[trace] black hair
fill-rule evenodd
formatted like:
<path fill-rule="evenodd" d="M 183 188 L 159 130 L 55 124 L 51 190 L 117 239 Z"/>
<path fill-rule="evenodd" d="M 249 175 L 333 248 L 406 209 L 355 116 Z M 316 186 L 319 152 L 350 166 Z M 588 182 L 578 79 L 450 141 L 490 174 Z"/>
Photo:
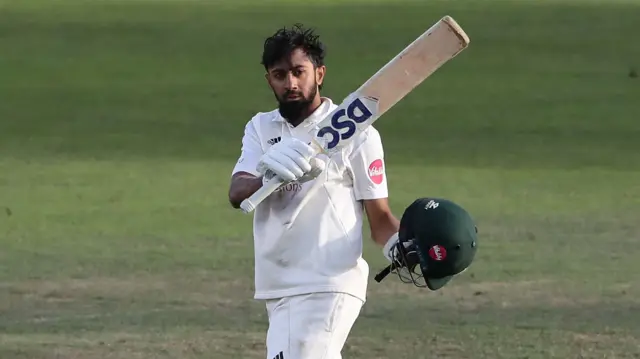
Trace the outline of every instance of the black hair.
<path fill-rule="evenodd" d="M 319 35 L 315 34 L 313 29 L 307 29 L 302 24 L 296 23 L 289 29 L 285 27 L 280 29 L 265 40 L 261 63 L 267 70 L 277 62 L 299 48 L 305 52 L 315 67 L 324 65 L 324 60 L 326 53 L 325 45 L 319 39 Z"/>

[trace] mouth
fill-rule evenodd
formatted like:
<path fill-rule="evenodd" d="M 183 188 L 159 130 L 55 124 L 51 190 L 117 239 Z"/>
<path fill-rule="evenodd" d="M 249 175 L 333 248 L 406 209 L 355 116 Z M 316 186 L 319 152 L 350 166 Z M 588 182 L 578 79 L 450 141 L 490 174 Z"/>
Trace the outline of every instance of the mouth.
<path fill-rule="evenodd" d="M 285 97 L 288 100 L 296 100 L 301 98 L 303 97 L 299 94 L 290 94 Z"/>

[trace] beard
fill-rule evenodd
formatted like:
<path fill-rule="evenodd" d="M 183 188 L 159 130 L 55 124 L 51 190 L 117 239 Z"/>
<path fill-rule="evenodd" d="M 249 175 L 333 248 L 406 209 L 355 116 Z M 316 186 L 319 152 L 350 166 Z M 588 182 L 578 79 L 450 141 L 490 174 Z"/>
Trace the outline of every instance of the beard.
<path fill-rule="evenodd" d="M 296 125 L 303 120 L 302 116 L 307 114 L 309 107 L 316 96 L 318 89 L 317 85 L 314 85 L 309 92 L 309 95 L 305 97 L 303 92 L 286 92 L 281 98 L 277 98 L 279 105 L 279 111 L 282 117 L 291 123 Z M 299 95 L 301 98 L 294 100 L 286 100 L 287 97 L 292 94 Z"/>

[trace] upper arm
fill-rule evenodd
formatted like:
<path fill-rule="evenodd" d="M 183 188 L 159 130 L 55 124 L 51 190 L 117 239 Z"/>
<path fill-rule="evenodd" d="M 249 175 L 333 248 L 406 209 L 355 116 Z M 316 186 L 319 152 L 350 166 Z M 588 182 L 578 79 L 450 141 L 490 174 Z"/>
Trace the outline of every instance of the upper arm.
<path fill-rule="evenodd" d="M 253 121 L 249 121 L 246 125 L 242 139 L 241 153 L 233 169 L 228 194 L 230 202 L 234 208 L 239 208 L 241 202 L 255 192 L 262 185 L 262 180 L 256 168 L 259 161 L 263 153 L 257 130 Z"/>
<path fill-rule="evenodd" d="M 385 163 L 383 145 L 378 131 L 370 127 L 366 133 L 366 137 L 362 143 L 351 153 L 349 159 L 351 172 L 353 177 L 355 194 L 357 200 L 364 200 L 383 199 L 388 197 L 388 192 Z"/>
<path fill-rule="evenodd" d="M 259 138 L 258 133 L 252 120 L 245 125 L 244 134 L 242 138 L 241 153 L 232 171 L 232 175 L 242 171 L 256 176 L 260 176 L 256 169 L 259 160 L 263 153 L 262 147 Z"/>
<path fill-rule="evenodd" d="M 364 140 L 354 151 L 350 156 L 350 167 L 353 178 L 356 199 L 362 201 L 371 231 L 372 240 L 383 246 L 391 236 L 398 231 L 399 222 L 393 214 L 388 201 L 388 192 L 384 154 L 381 138 L 377 130 L 370 128 L 367 132 Z"/>

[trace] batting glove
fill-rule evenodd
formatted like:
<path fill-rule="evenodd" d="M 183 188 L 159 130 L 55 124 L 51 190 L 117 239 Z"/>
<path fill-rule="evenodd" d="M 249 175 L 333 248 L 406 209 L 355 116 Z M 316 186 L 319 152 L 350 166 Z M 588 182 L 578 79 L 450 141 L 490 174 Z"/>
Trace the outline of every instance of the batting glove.
<path fill-rule="evenodd" d="M 300 183 L 304 183 L 308 181 L 312 180 L 316 178 L 323 172 L 326 167 L 326 163 L 322 160 L 316 157 L 310 159 L 311 170 L 305 174 L 297 180 Z"/>
<path fill-rule="evenodd" d="M 403 254 L 400 253 L 400 247 L 398 246 L 399 238 L 397 231 L 396 233 L 392 235 L 383 248 L 383 254 L 387 260 L 399 267 L 407 266 L 411 267 L 415 266 L 418 262 L 417 251 L 416 253 L 417 247 L 409 242 L 403 242 Z"/>
<path fill-rule="evenodd" d="M 313 168 L 310 162 L 314 152 L 313 148 L 301 140 L 294 138 L 284 138 L 282 141 L 274 145 L 261 157 L 257 166 L 257 171 L 266 177 L 275 174 L 287 182 L 298 180 L 306 174 L 311 172 Z M 272 172 L 267 175 L 267 171 Z"/>
<path fill-rule="evenodd" d="M 311 158 L 309 162 L 312 167 L 310 171 L 306 173 L 301 177 L 297 179 L 297 182 L 301 184 L 307 182 L 316 178 L 323 172 L 326 167 L 326 163 L 322 160 L 318 158 Z M 277 175 L 274 172 L 268 169 L 263 176 L 263 183 L 265 183 L 273 177 Z M 286 186 L 285 185 L 290 182 L 284 182 L 280 187 Z"/>
<path fill-rule="evenodd" d="M 383 253 L 384 257 L 392 263 L 396 261 L 396 254 L 397 256 L 396 245 L 399 240 L 398 233 L 394 233 L 391 237 L 386 243 L 383 248 Z"/>

